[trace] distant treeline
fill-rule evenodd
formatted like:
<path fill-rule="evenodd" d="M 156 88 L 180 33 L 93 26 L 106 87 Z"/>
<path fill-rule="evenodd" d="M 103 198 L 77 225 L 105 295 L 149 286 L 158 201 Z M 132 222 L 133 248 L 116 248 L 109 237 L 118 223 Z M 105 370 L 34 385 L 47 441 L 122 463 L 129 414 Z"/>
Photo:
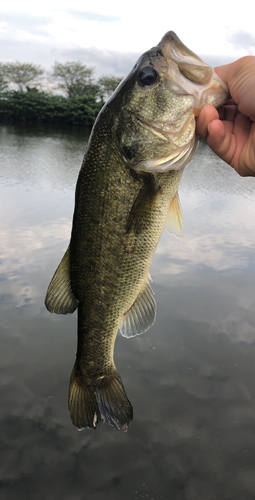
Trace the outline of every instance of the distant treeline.
<path fill-rule="evenodd" d="M 55 62 L 52 73 L 47 78 L 41 79 L 45 72 L 38 66 L 31 64 L 15 62 L 17 63 L 0 63 L 0 121 L 20 121 L 69 124 L 80 125 L 91 127 L 104 103 L 122 79 L 114 76 L 104 76 L 95 82 L 92 76 L 95 68 L 89 68 L 79 62 L 68 62 L 64 64 Z M 41 90 L 44 86 L 48 90 Z"/>
<path fill-rule="evenodd" d="M 43 91 L 39 92 L 35 91 L 26 92 L 20 91 L 8 91 L 0 93 L 0 122 L 13 121 L 24 121 L 31 122 L 71 124 L 75 125 L 92 126 L 104 102 L 104 100 L 96 101 L 93 95 L 75 97 L 67 98 L 61 95 L 54 95 Z"/>

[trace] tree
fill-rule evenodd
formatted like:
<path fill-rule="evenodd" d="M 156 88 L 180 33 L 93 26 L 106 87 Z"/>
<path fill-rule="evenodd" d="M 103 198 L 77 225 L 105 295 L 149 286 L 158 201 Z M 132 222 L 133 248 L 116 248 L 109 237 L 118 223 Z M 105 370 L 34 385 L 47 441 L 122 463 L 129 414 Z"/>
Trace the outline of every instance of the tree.
<path fill-rule="evenodd" d="M 1 62 L 0 65 L 0 92 L 6 88 L 7 86 L 5 79 L 4 79 L 2 67 L 3 66 Z"/>
<path fill-rule="evenodd" d="M 58 80 L 59 80 L 57 87 L 63 90 L 67 93 L 68 97 L 77 97 L 87 95 L 92 95 L 96 97 L 102 97 L 100 94 L 100 89 L 99 85 L 95 84 L 92 77 L 94 71 L 94 67 L 88 67 L 80 62 L 73 61 L 71 62 L 67 62 L 63 64 L 56 62 L 54 63 L 52 76 Z"/>
<path fill-rule="evenodd" d="M 38 66 L 32 63 L 21 63 L 17 61 L 16 62 L 6 63 L 2 63 L 0 66 L 0 80 L 6 84 L 12 84 L 17 85 L 18 89 L 22 91 L 26 90 L 27 84 L 32 82 L 35 83 L 38 81 L 38 77 L 42 75 L 44 71 Z"/>
<path fill-rule="evenodd" d="M 11 120 L 16 121 L 40 123 L 51 123 L 72 124 L 90 127 L 92 126 L 102 106 L 102 101 L 96 102 L 94 96 L 84 96 L 67 98 L 62 95 L 56 95 L 46 92 L 32 90 L 27 92 L 20 91 L 6 90 L 0 91 L 0 123 Z"/>
<path fill-rule="evenodd" d="M 104 95 L 108 98 L 110 97 L 123 78 L 122 77 L 108 76 L 102 76 L 98 81 L 99 84 L 102 90 Z"/>

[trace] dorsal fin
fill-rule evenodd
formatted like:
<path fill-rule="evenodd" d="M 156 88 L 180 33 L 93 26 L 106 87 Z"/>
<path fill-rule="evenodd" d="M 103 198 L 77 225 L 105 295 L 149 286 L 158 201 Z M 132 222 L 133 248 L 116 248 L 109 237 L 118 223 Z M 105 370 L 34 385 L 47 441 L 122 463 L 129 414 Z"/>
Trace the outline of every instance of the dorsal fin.
<path fill-rule="evenodd" d="M 182 239 L 184 234 L 183 223 L 183 216 L 181 207 L 178 193 L 176 193 L 170 204 L 166 223 L 165 227 L 166 231 L 170 234 L 174 234 L 177 238 Z"/>
<path fill-rule="evenodd" d="M 69 247 L 68 247 L 49 285 L 46 296 L 45 303 L 46 308 L 52 313 L 63 314 L 73 313 L 78 306 L 78 302 L 72 292 L 70 282 L 70 266 Z"/>
<path fill-rule="evenodd" d="M 139 294 L 131 308 L 127 312 L 124 316 L 120 328 L 120 332 L 124 337 L 128 338 L 133 337 L 142 333 L 149 329 L 155 321 L 156 313 L 156 303 L 154 297 L 154 293 L 147 279 L 146 279 L 143 290 Z"/>

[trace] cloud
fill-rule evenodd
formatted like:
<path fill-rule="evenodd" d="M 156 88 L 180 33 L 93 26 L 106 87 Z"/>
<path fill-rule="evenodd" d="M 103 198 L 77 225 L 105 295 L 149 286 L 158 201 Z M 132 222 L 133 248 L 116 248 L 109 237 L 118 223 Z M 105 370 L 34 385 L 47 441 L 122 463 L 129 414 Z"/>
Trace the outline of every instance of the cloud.
<path fill-rule="evenodd" d="M 105 49 L 101 49 L 94 46 L 90 47 L 84 47 L 78 43 L 62 43 L 58 40 L 48 31 L 48 27 L 52 24 L 53 18 L 45 16 L 40 17 L 22 14 L 4 14 L 1 19 L 2 23 L 2 28 L 0 31 L 0 61 L 14 60 L 18 60 L 22 62 L 30 62 L 43 65 L 48 68 L 56 61 L 62 62 L 78 60 L 87 65 L 95 67 L 95 74 L 96 78 L 105 74 L 108 75 L 113 74 L 117 76 L 125 76 L 132 68 L 141 54 L 141 52 L 122 52 L 117 50 Z M 70 11 L 74 16 L 82 18 L 82 16 L 88 20 L 93 18 L 99 22 L 113 22 L 118 20 L 117 17 L 84 13 L 77 11 Z"/>
<path fill-rule="evenodd" d="M 132 68 L 141 54 L 132 52 L 124 53 L 108 50 L 102 50 L 94 47 L 86 48 L 81 47 L 67 48 L 62 48 L 46 39 L 45 42 L 38 40 L 33 40 L 32 44 L 30 40 L 11 40 L 6 36 L 0 36 L 0 61 L 17 60 L 21 62 L 30 62 L 42 65 L 47 70 L 57 61 L 64 63 L 67 61 L 80 61 L 86 65 L 95 67 L 95 78 L 105 75 L 111 74 L 122 77 L 126 76 Z"/>
<path fill-rule="evenodd" d="M 52 22 L 52 18 L 47 16 L 38 17 L 31 14 L 15 13 L 14 15 L 10 14 L 1 14 L 1 23 L 5 23 L 10 27 L 17 29 L 24 32 L 24 31 L 34 35 L 44 35 L 44 31 L 43 27 L 47 25 Z M 48 33 L 45 32 L 45 36 L 48 36 Z M 39 29 L 39 34 L 38 32 Z"/>
<path fill-rule="evenodd" d="M 237 59 L 237 55 L 236 57 L 227 55 L 204 55 L 198 54 L 201 59 L 206 63 L 210 65 L 210 66 L 214 68 L 214 67 L 230 63 Z"/>
<path fill-rule="evenodd" d="M 71 10 L 65 10 L 66 13 L 77 19 L 84 20 L 100 22 L 109 23 L 120 22 L 121 18 L 116 16 L 112 16 L 101 14 L 98 13 L 85 11 L 85 12 L 81 11 Z"/>
<path fill-rule="evenodd" d="M 120 76 L 125 76 L 132 68 L 141 54 L 140 53 L 128 52 L 124 53 L 110 50 L 102 50 L 95 47 L 86 48 L 80 47 L 76 47 L 72 49 L 66 49 L 59 52 L 62 59 L 69 60 L 79 60 L 85 64 L 94 66 L 97 74 L 112 74 Z"/>
<path fill-rule="evenodd" d="M 251 34 L 242 30 L 235 32 L 229 38 L 229 42 L 234 45 L 235 49 L 243 49 L 248 50 L 251 48 L 255 48 L 255 37 Z"/>

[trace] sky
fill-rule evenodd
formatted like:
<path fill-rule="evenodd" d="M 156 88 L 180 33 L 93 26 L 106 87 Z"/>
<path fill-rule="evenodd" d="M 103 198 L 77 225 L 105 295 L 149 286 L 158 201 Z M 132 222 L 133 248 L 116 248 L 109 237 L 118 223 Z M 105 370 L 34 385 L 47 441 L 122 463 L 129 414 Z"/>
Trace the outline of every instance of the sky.
<path fill-rule="evenodd" d="M 54 62 L 80 61 L 84 64 L 95 67 L 95 77 L 107 75 L 125 76 L 142 53 L 156 45 L 167 31 L 173 30 L 187 47 L 212 66 L 227 63 L 246 55 L 255 55 L 254 0 L 243 0 L 239 2 L 189 0 L 176 1 L 134 0 L 125 1 L 99 0 L 88 2 L 77 0 L 56 0 L 40 2 L 24 0 L 10 0 L 0 4 L 0 62 L 10 61 L 31 62 L 49 71 Z"/>

